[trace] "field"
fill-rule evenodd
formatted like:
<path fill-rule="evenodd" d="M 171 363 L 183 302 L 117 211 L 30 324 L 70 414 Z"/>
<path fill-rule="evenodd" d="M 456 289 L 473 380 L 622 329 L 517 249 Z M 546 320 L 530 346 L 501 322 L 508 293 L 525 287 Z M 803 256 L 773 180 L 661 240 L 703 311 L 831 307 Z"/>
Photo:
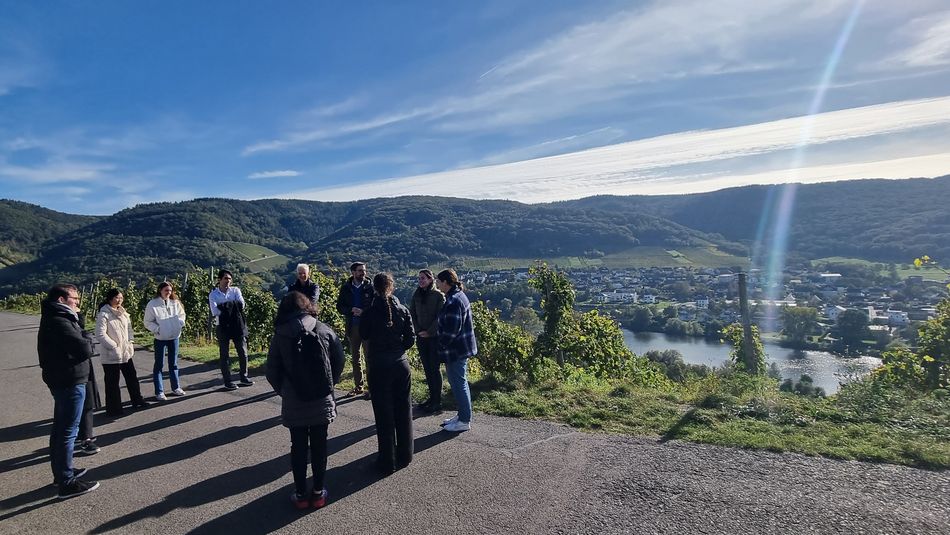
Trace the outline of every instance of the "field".
<path fill-rule="evenodd" d="M 911 263 L 896 265 L 898 275 L 901 279 L 905 279 L 911 276 L 921 276 L 925 279 L 929 279 L 941 281 L 947 279 L 948 275 L 940 269 L 929 267 L 917 268 Z M 888 267 L 888 263 L 870 261 L 861 259 L 844 257 L 828 257 L 811 261 L 813 265 L 827 262 L 834 263 L 857 264 L 878 268 L 880 273 L 887 274 Z"/>
<path fill-rule="evenodd" d="M 690 247 L 673 250 L 654 246 L 643 246 L 619 253 L 612 254 L 599 258 L 589 258 L 572 256 L 566 257 L 553 257 L 541 259 L 551 265 L 555 265 L 562 269 L 580 269 L 594 267 L 625 268 L 666 267 L 719 267 L 746 266 L 748 262 L 746 258 L 731 255 L 723 252 L 714 247 Z M 466 257 L 464 266 L 470 269 L 497 270 L 532 267 L 537 259 L 525 258 Z"/>
<path fill-rule="evenodd" d="M 284 266 L 291 259 L 268 248 L 258 245 L 248 243 L 227 241 L 223 242 L 226 246 L 246 259 L 242 265 L 246 266 L 251 272 L 256 273 Z"/>

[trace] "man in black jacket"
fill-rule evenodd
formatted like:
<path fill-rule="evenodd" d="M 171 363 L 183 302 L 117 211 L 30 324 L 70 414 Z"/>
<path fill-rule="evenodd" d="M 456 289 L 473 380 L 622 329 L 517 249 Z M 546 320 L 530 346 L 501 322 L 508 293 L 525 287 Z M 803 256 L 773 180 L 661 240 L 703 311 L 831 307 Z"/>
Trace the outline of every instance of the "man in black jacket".
<path fill-rule="evenodd" d="M 320 286 L 310 278 L 310 266 L 305 263 L 299 263 L 296 269 L 296 277 L 287 286 L 288 293 L 292 291 L 297 291 L 308 297 L 312 305 L 317 305 L 320 293 Z"/>
<path fill-rule="evenodd" d="M 54 411 L 50 442 L 50 459 L 55 483 L 59 485 L 58 498 L 63 499 L 91 492 L 99 487 L 99 482 L 78 479 L 86 471 L 73 468 L 72 462 L 74 445 L 83 408 L 91 366 L 90 359 L 93 353 L 92 342 L 83 328 L 82 319 L 78 316 L 80 298 L 76 287 L 68 284 L 59 284 L 50 288 L 47 297 L 43 302 L 37 347 L 43 381 L 49 388 L 54 400 Z"/>

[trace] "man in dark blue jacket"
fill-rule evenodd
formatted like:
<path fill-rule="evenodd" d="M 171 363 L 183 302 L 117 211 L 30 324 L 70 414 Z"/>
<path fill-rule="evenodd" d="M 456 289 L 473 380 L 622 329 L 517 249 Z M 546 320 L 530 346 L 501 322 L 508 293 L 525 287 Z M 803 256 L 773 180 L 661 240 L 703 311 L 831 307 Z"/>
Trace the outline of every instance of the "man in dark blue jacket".
<path fill-rule="evenodd" d="M 359 328 L 361 315 L 372 303 L 374 292 L 372 285 L 367 278 L 366 264 L 362 262 L 355 262 L 350 267 L 352 276 L 341 286 L 336 304 L 338 312 L 344 316 L 346 328 L 345 334 L 350 351 L 355 387 L 351 395 L 369 395 L 368 390 L 364 390 L 364 375 L 360 360 L 361 350 L 364 355 L 366 351 L 366 345 L 360 336 Z"/>
<path fill-rule="evenodd" d="M 54 400 L 54 411 L 50 442 L 50 459 L 55 483 L 59 485 L 58 498 L 63 499 L 91 492 L 99 487 L 99 482 L 80 480 L 86 470 L 74 469 L 72 462 L 74 446 L 86 394 L 86 384 L 89 378 L 93 351 L 91 340 L 83 328 L 82 320 L 78 314 L 80 298 L 77 287 L 67 284 L 59 284 L 52 287 L 43 301 L 37 348 L 43 381 L 49 388 Z"/>

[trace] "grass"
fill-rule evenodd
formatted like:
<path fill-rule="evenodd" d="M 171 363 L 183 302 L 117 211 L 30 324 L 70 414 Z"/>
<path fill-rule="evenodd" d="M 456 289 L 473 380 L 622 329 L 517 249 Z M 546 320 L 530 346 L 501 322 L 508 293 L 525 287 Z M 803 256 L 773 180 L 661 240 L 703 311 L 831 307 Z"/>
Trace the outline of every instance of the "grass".
<path fill-rule="evenodd" d="M 930 267 L 924 267 L 918 268 L 909 262 L 908 264 L 896 264 L 897 273 L 900 279 L 906 279 L 912 276 L 921 276 L 925 279 L 929 279 L 941 281 L 947 279 L 947 274 L 938 268 Z M 878 272 L 886 276 L 888 273 L 888 263 L 882 262 L 875 262 L 862 259 L 843 257 L 827 257 L 811 261 L 813 265 L 822 264 L 827 262 L 832 263 L 855 264 L 869 267 L 880 266 L 884 267 Z"/>
<path fill-rule="evenodd" d="M 950 469 L 950 395 L 939 395 L 941 391 L 926 396 L 891 390 L 877 390 L 867 383 L 849 384 L 834 398 L 809 398 L 778 391 L 776 381 L 766 378 L 753 378 L 740 374 L 711 375 L 661 387 L 647 387 L 619 380 L 602 380 L 587 375 L 566 380 L 551 379 L 532 386 L 519 379 L 502 380 L 491 376 L 482 376 L 473 368 L 471 382 L 474 411 L 496 415 L 559 422 L 583 431 L 637 435 L 778 452 L 790 452 L 843 459 L 901 464 L 930 469 Z M 217 345 L 185 346 L 181 349 L 184 358 L 201 362 L 218 362 Z M 422 402 L 427 396 L 424 375 L 412 353 L 412 399 Z M 263 351 L 249 354 L 251 370 L 262 374 L 266 356 Z M 354 386 L 348 360 L 339 389 L 350 390 Z M 446 383 L 443 394 L 443 407 L 450 412 L 455 405 Z"/>
<path fill-rule="evenodd" d="M 748 259 L 726 253 L 714 247 L 692 247 L 670 250 L 656 246 L 642 246 L 619 253 L 610 254 L 599 258 L 591 258 L 571 256 L 542 258 L 550 265 L 556 265 L 565 269 L 577 269 L 607 267 L 612 268 L 679 267 L 684 266 L 697 268 L 743 266 L 747 264 Z M 465 266 L 472 269 L 491 270 L 499 270 L 532 267 L 538 259 L 532 258 L 469 257 L 465 259 Z"/>
<path fill-rule="evenodd" d="M 226 241 L 222 243 L 245 259 L 242 264 L 254 273 L 266 271 L 286 265 L 291 259 L 270 249 L 259 245 L 241 242 Z"/>

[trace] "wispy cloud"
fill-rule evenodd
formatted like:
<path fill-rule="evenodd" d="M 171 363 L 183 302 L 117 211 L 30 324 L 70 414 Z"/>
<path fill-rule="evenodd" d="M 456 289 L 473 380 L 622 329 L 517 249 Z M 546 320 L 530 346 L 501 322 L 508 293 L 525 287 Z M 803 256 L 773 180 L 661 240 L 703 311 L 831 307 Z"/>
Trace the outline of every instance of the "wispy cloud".
<path fill-rule="evenodd" d="M 621 138 L 625 133 L 622 129 L 611 127 L 606 127 L 579 134 L 546 141 L 529 146 L 493 153 L 476 160 L 461 163 L 456 167 L 465 168 L 506 163 L 543 157 L 607 144 Z"/>
<path fill-rule="evenodd" d="M 879 65 L 883 67 L 903 66 L 908 67 L 934 67 L 950 65 L 950 10 L 939 13 L 915 19 L 899 30 L 910 42 L 908 46 L 886 58 Z"/>
<path fill-rule="evenodd" d="M 372 190 L 373 196 L 392 196 L 417 194 L 460 195 L 472 198 L 502 198 L 533 202 L 583 197 L 595 192 L 619 194 L 650 193 L 682 193 L 714 189 L 713 184 L 741 185 L 741 180 L 784 181 L 790 174 L 803 181 L 821 177 L 836 165 L 851 165 L 847 168 L 881 178 L 886 173 L 900 172 L 899 176 L 919 176 L 945 166 L 950 173 L 950 157 L 945 150 L 914 159 L 924 171 L 910 167 L 886 166 L 879 162 L 863 165 L 848 163 L 846 152 L 838 163 L 825 163 L 810 170 L 800 169 L 789 172 L 787 153 L 800 145 L 802 127 L 807 124 L 812 132 L 807 144 L 812 147 L 848 142 L 903 132 L 950 125 L 950 101 L 949 97 L 896 102 L 725 129 L 685 132 L 532 160 L 374 182 Z M 361 197 L 368 190 L 362 186 L 319 189 L 295 194 L 297 198 L 332 200 L 350 200 Z M 743 159 L 760 158 L 767 155 L 778 155 L 770 171 L 750 175 Z M 705 173 L 695 169 L 726 160 L 734 163 L 730 170 Z"/>
<path fill-rule="evenodd" d="M 262 179 L 282 177 L 295 177 L 301 175 L 300 171 L 292 170 L 273 170 L 275 171 L 256 172 L 248 175 L 248 179 Z"/>
<path fill-rule="evenodd" d="M 48 74 L 48 67 L 47 62 L 37 51 L 22 40 L 16 40 L 9 36 L 0 35 L 0 98 L 19 88 L 35 87 L 43 81 Z"/>
<path fill-rule="evenodd" d="M 423 128 L 438 132 L 466 132 L 519 125 L 528 125 L 589 113 L 594 109 L 610 108 L 648 83 L 769 70 L 789 65 L 794 55 L 775 55 L 774 44 L 792 36 L 812 32 L 817 25 L 834 25 L 834 14 L 850 5 L 850 0 L 830 0 L 804 5 L 798 0 L 775 0 L 767 2 L 682 0 L 655 2 L 640 8 L 610 14 L 566 29 L 544 41 L 525 48 L 499 60 L 487 71 L 473 73 L 474 84 L 469 91 L 432 98 L 430 90 L 425 105 L 409 104 L 370 116 L 340 117 L 311 126 L 298 125 L 276 139 L 251 144 L 243 149 L 244 156 L 264 152 L 296 150 L 319 141 L 412 123 L 416 134 Z M 310 111 L 299 114 L 313 117 Z"/>

